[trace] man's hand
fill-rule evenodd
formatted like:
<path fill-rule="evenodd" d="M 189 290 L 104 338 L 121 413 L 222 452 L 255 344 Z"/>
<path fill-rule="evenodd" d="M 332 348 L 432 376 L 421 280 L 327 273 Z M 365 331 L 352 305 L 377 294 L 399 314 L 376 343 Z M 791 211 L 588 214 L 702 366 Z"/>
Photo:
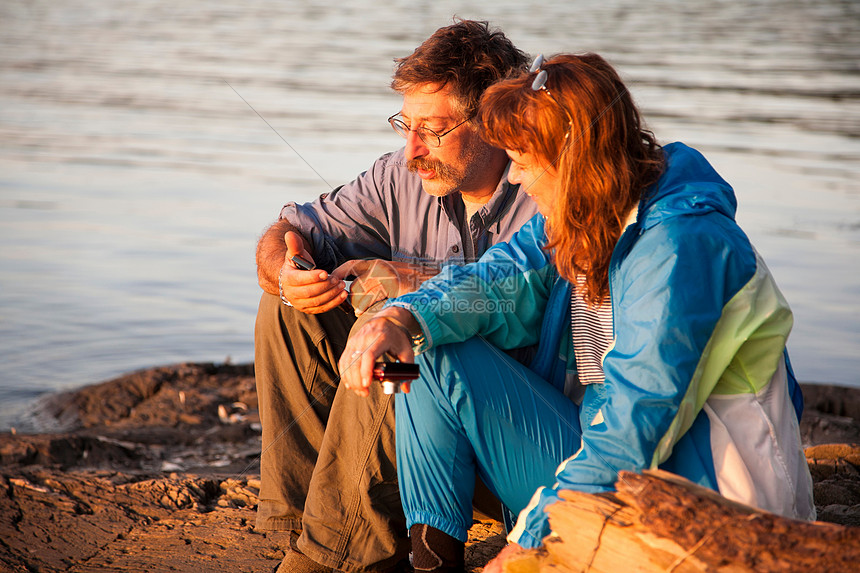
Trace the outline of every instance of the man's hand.
<path fill-rule="evenodd" d="M 285 240 L 285 234 L 290 231 L 298 233 L 296 228 L 286 220 L 278 220 L 266 230 L 257 245 L 256 256 L 258 283 L 263 290 L 271 294 L 278 295 L 278 276 L 284 264 L 287 251 Z"/>
<path fill-rule="evenodd" d="M 326 271 L 316 269 L 312 270 L 302 270 L 291 259 L 297 255 L 309 262 L 313 262 L 312 257 L 305 247 L 302 237 L 297 232 L 289 231 L 284 234 L 284 243 L 286 248 L 284 260 L 280 272 L 280 285 L 279 294 L 288 301 L 299 311 L 310 314 L 316 314 L 326 312 L 335 308 L 346 300 L 347 295 L 345 282 L 333 274 L 329 275 Z"/>
<path fill-rule="evenodd" d="M 331 275 L 343 280 L 351 275 L 355 277 L 350 288 L 350 303 L 355 310 L 356 315 L 359 316 L 375 303 L 388 298 L 393 298 L 416 290 L 424 281 L 438 273 L 438 269 L 425 265 L 375 259 L 373 260 L 355 260 L 345 263 L 334 270 Z"/>

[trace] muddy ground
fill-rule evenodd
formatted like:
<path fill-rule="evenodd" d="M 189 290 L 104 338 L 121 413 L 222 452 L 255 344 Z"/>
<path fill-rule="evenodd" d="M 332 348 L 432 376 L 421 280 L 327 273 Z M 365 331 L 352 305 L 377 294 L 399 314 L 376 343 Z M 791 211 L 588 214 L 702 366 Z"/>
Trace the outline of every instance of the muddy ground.
<path fill-rule="evenodd" d="M 256 532 L 253 527 L 259 486 L 260 430 L 252 365 L 181 364 L 144 370 L 110 381 L 42 399 L 23 422 L 22 428 L 41 429 L 40 433 L 11 432 L 0 435 L 0 571 L 21 572 L 86 571 L 149 572 L 269 572 L 279 562 L 287 541 L 279 535 Z M 820 520 L 860 527 L 860 390 L 807 384 L 804 388 L 807 404 L 801 427 L 813 475 Z M 500 523 L 482 519 L 473 525 L 467 550 L 467 570 L 478 572 L 505 543 Z"/>

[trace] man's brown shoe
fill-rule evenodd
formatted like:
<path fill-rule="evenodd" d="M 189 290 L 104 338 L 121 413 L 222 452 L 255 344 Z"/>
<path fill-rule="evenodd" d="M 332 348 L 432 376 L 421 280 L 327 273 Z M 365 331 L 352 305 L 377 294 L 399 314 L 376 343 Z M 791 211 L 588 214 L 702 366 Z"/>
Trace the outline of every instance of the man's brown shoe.
<path fill-rule="evenodd" d="M 287 548 L 285 557 L 275 570 L 274 573 L 330 573 L 334 571 L 332 568 L 319 564 L 296 549 L 291 548 Z"/>

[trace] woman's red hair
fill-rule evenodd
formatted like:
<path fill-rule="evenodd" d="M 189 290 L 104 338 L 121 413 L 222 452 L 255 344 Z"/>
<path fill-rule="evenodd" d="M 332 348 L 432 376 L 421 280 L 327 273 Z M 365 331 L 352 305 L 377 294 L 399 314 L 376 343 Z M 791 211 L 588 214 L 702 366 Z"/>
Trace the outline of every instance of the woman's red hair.
<path fill-rule="evenodd" d="M 532 155 L 549 170 L 557 170 L 561 183 L 554 211 L 547 216 L 548 247 L 562 277 L 574 283 L 577 275 L 586 275 L 584 296 L 592 304 L 597 304 L 609 294 L 608 273 L 611 254 L 623 230 L 626 216 L 638 202 L 646 188 L 656 182 L 663 169 L 663 154 L 652 133 L 644 128 L 638 111 L 628 91 L 611 65 L 597 54 L 565 55 L 553 56 L 540 67 L 549 74 L 545 85 L 552 95 L 533 90 L 534 72 L 491 85 L 481 100 L 479 120 L 484 130 L 483 136 L 491 145 Z"/>

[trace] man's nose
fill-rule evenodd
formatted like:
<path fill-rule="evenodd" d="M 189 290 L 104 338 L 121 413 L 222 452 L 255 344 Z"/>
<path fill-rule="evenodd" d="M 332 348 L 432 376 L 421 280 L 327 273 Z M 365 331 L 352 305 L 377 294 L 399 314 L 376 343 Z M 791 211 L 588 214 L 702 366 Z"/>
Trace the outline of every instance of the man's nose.
<path fill-rule="evenodd" d="M 421 139 L 416 132 L 411 131 L 407 133 L 406 141 L 405 154 L 407 161 L 419 158 L 422 158 L 429 154 L 429 149 L 425 143 Z"/>

